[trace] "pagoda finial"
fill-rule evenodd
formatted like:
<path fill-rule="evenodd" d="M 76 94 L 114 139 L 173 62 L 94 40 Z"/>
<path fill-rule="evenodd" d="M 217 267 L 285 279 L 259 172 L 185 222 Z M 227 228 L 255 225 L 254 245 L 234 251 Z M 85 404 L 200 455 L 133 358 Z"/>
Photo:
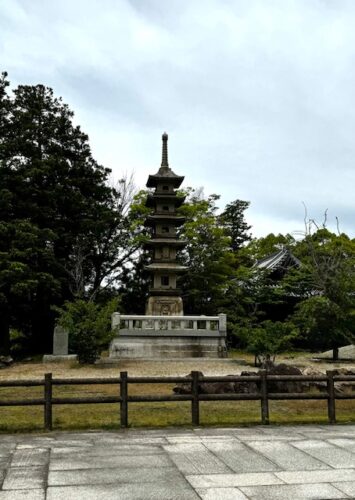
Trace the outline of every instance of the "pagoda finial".
<path fill-rule="evenodd" d="M 162 136 L 162 161 L 161 166 L 164 167 L 168 167 L 168 144 L 167 146 L 168 139 L 168 135 L 165 131 Z"/>

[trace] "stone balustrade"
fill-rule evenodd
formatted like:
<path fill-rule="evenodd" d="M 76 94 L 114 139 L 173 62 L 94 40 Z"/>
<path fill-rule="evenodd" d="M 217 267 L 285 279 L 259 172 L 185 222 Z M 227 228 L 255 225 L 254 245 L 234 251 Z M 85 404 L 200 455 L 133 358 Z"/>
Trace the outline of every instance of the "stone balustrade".
<path fill-rule="evenodd" d="M 173 331 L 182 331 L 193 334 L 199 332 L 215 332 L 221 334 L 226 333 L 226 314 L 220 314 L 217 316 L 159 316 L 137 315 L 125 315 L 115 312 L 112 316 L 112 328 L 118 333 L 123 330 L 128 331 L 145 332 L 149 331 L 159 333 L 165 332 L 167 334 L 175 333 Z"/>
<path fill-rule="evenodd" d="M 112 316 L 112 328 L 116 334 L 111 342 L 109 350 L 109 357 L 111 361 L 118 358 L 150 358 L 158 359 L 202 357 L 220 358 L 227 356 L 226 345 L 226 314 L 215 316 L 175 316 L 141 315 L 125 315 L 115 312 Z"/>

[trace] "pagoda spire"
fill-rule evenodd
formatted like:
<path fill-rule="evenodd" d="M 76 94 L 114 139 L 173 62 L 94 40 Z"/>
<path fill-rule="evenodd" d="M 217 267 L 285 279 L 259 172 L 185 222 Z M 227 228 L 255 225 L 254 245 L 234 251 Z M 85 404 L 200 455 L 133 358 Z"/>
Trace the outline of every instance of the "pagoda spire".
<path fill-rule="evenodd" d="M 161 166 L 164 167 L 169 167 L 168 160 L 168 135 L 165 131 L 162 136 L 162 159 Z"/>

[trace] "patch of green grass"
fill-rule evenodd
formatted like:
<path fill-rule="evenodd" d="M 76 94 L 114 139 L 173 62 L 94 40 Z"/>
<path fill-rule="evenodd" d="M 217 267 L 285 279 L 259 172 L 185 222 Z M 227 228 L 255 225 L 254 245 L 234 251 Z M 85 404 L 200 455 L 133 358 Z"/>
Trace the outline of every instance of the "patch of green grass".
<path fill-rule="evenodd" d="M 95 429 L 118 429 L 120 425 L 120 407 L 118 403 L 104 404 L 97 404 L 53 405 L 53 429 L 58 430 Z M 191 426 L 191 402 L 175 402 L 156 403 L 129 403 L 128 410 L 129 426 L 134 427 L 148 427 Z M 200 402 L 200 425 L 221 426 L 260 424 L 260 401 L 218 401 L 218 402 Z M 308 400 L 304 401 L 270 401 L 270 423 L 279 424 L 327 423 L 327 408 L 326 401 L 318 400 Z M 43 419 L 44 411 L 42 406 L 25 406 L 21 407 L 0 407 L 0 432 L 27 432 L 43 430 Z M 113 385 L 53 386 L 53 397 L 79 397 L 101 395 L 119 395 L 119 385 Z M 0 388 L 0 400 L 10 399 L 41 398 L 43 393 L 43 388 L 39 387 L 27 388 L 12 388 Z M 143 385 L 131 384 L 129 388 L 129 394 L 134 395 L 172 394 L 173 384 L 147 384 Z M 338 400 L 336 403 L 337 421 L 341 423 L 350 422 L 355 422 L 355 400 Z"/>

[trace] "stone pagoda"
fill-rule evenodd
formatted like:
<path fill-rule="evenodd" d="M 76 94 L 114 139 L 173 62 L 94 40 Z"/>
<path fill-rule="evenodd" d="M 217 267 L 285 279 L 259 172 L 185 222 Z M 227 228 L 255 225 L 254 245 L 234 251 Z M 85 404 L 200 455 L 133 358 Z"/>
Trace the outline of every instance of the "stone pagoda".
<path fill-rule="evenodd" d="M 185 247 L 186 242 L 179 239 L 177 230 L 186 220 L 176 212 L 186 198 L 178 195 L 177 191 L 185 177 L 176 175 L 170 168 L 168 162 L 168 136 L 165 132 L 162 137 L 162 159 L 161 166 L 156 174 L 149 176 L 146 186 L 153 189 L 147 198 L 146 206 L 152 208 L 152 213 L 146 218 L 145 225 L 151 229 L 151 237 L 145 244 L 145 248 L 151 251 L 151 262 L 145 267 L 152 277 L 150 291 L 145 315 L 126 315 L 116 311 L 112 316 L 112 325 L 115 335 L 109 347 L 109 358 L 105 361 L 112 364 L 118 359 L 127 358 L 136 359 L 150 358 L 167 359 L 199 357 L 221 358 L 226 357 L 226 315 L 207 316 L 195 315 L 184 316 L 182 299 L 177 284 L 178 275 L 188 269 L 177 262 L 178 251 Z"/>
<path fill-rule="evenodd" d="M 161 166 L 156 174 L 149 175 L 146 187 L 154 188 L 154 192 L 148 195 L 146 206 L 153 208 L 153 213 L 146 218 L 145 226 L 151 227 L 151 239 L 145 244 L 145 248 L 151 250 L 151 262 L 146 268 L 152 275 L 150 294 L 146 307 L 146 315 L 153 315 L 178 316 L 183 315 L 183 306 L 180 291 L 177 287 L 177 278 L 179 273 L 184 272 L 187 268 L 177 263 L 177 251 L 185 246 L 186 242 L 178 239 L 177 228 L 184 223 L 185 218 L 177 214 L 176 209 L 184 202 L 185 196 L 177 196 L 177 190 L 183 181 L 185 177 L 176 175 L 168 165 L 168 136 L 165 132 L 162 137 L 162 159 Z"/>

